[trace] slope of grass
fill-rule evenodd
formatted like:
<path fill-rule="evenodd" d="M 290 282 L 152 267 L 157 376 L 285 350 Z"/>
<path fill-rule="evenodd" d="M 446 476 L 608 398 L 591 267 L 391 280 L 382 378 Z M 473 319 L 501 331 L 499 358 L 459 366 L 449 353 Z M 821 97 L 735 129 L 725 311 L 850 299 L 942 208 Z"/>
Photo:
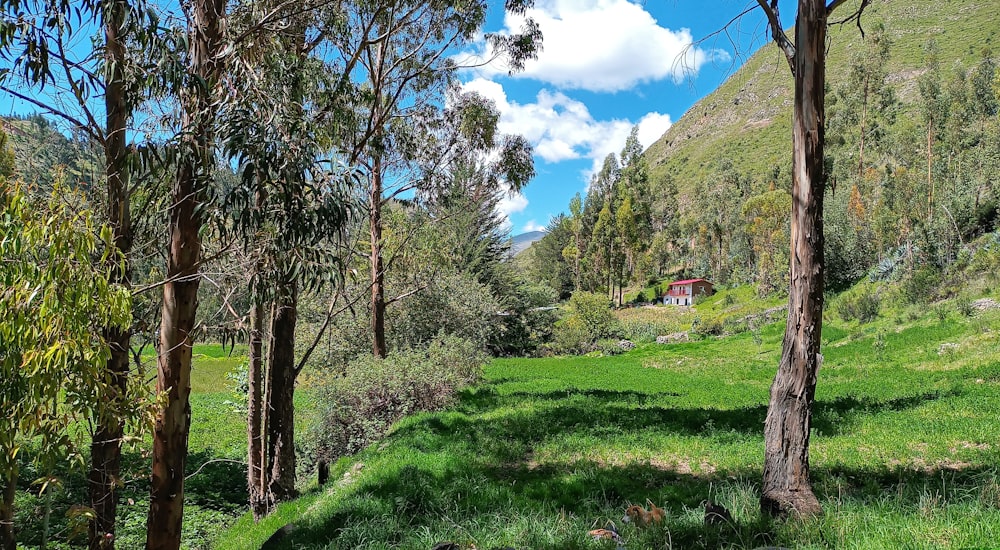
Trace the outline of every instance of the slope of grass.
<path fill-rule="evenodd" d="M 768 389 L 779 357 L 782 322 L 762 327 L 758 344 L 750 333 L 667 346 L 644 345 L 623 356 L 598 358 L 500 359 L 487 366 L 485 383 L 465 393 L 455 407 L 446 412 L 413 416 L 399 423 L 385 442 L 335 465 L 335 482 L 308 494 L 257 526 L 245 515 L 219 539 L 218 549 L 256 548 L 284 523 L 297 525 L 278 548 L 429 548 L 436 542 L 449 539 L 469 548 L 611 548 L 588 538 L 585 531 L 612 521 L 620 527 L 627 548 L 750 548 L 770 544 L 800 548 L 934 548 L 991 547 L 1000 539 L 1000 487 L 997 473 L 1000 403 L 1000 313 L 992 310 L 970 318 L 952 312 L 942 317 L 929 309 L 900 324 L 892 313 L 864 326 L 830 319 L 824 333 L 824 361 L 815 403 L 811 463 L 814 485 L 827 514 L 810 522 L 773 523 L 756 513 Z M 642 531 L 619 520 L 628 503 L 643 503 L 648 498 L 667 509 L 664 524 Z M 705 527 L 699 503 L 707 497 L 723 503 L 733 512 L 735 524 Z"/>
<path fill-rule="evenodd" d="M 665 173 L 673 174 L 681 200 L 689 196 L 696 182 L 717 179 L 721 159 L 731 160 L 738 172 L 765 179 L 777 165 L 787 178 L 790 169 L 791 105 L 793 82 L 782 53 L 771 43 L 763 43 L 723 85 L 690 108 L 647 152 L 651 167 L 651 180 L 657 182 Z M 978 61 L 982 48 L 997 50 L 1000 45 L 999 16 L 994 4 L 983 0 L 966 0 L 955 2 L 874 0 L 865 13 L 864 28 L 869 29 L 882 22 L 893 45 L 888 69 L 894 81 L 901 83 L 900 97 L 910 105 L 916 95 L 913 79 L 924 63 L 923 49 L 928 40 L 935 40 L 945 67 L 956 59 L 968 66 Z M 846 78 L 851 54 L 863 41 L 855 24 L 831 26 L 827 64 L 829 85 L 834 89 Z M 855 9 L 857 2 L 848 2 L 836 13 L 849 14 Z M 755 22 L 763 19 L 759 11 L 747 16 Z M 749 52 L 735 52 L 741 57 Z"/>

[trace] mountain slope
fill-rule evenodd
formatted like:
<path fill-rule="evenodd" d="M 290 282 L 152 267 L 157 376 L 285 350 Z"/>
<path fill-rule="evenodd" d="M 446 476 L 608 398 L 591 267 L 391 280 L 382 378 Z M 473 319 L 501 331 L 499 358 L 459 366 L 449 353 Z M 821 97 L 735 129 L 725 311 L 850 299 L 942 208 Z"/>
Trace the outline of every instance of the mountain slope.
<path fill-rule="evenodd" d="M 716 177 L 722 159 L 730 160 L 737 172 L 757 178 L 769 177 L 777 165 L 786 179 L 790 171 L 791 153 L 791 108 L 793 81 L 781 52 L 771 42 L 759 50 L 718 89 L 698 102 L 673 125 L 663 137 L 646 150 L 654 185 L 668 174 L 673 176 L 682 200 L 698 181 Z M 892 43 L 888 80 L 901 83 L 900 97 L 905 102 L 912 102 L 917 93 L 914 78 L 921 72 L 924 45 L 933 38 L 939 47 L 944 70 L 952 60 L 963 60 L 968 67 L 984 48 L 1000 49 L 1000 13 L 993 2 L 981 0 L 911 1 L 874 0 L 865 13 L 861 23 L 867 30 L 882 22 Z M 851 54 L 863 41 L 858 28 L 852 23 L 831 26 L 828 59 L 828 83 L 832 89 L 845 79 Z M 850 2 L 839 9 L 834 18 L 852 13 L 857 2 Z M 761 17 L 758 12 L 747 17 Z"/>
<path fill-rule="evenodd" d="M 543 231 L 532 231 L 513 236 L 511 250 L 512 255 L 516 255 L 530 247 L 532 243 L 538 241 L 547 234 Z"/>

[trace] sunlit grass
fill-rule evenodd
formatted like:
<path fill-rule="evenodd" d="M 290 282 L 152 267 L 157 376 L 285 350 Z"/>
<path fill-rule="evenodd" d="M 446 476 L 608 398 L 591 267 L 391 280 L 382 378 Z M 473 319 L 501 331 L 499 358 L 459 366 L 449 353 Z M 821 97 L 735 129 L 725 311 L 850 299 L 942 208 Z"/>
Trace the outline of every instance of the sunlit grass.
<path fill-rule="evenodd" d="M 778 361 L 784 323 L 768 324 L 758 332 L 672 345 L 643 344 L 630 353 L 614 357 L 498 359 L 486 367 L 486 382 L 468 391 L 449 412 L 416 415 L 400 422 L 385 442 L 334 466 L 335 480 L 257 527 L 245 517 L 220 539 L 218 549 L 255 548 L 280 526 L 291 522 L 297 526 L 283 548 L 428 548 L 442 539 L 480 548 L 613 548 L 589 540 L 585 531 L 612 521 L 619 527 L 628 548 L 753 548 L 770 544 L 798 548 L 890 548 L 991 547 L 1000 536 L 1000 488 L 997 474 L 1000 407 L 1000 312 L 941 317 L 929 311 L 897 327 L 893 309 L 887 314 L 864 326 L 830 319 L 824 332 L 824 363 L 816 396 L 811 447 L 812 480 L 827 513 L 814 521 L 778 523 L 760 517 L 757 505 L 768 389 Z M 665 524 L 646 530 L 621 525 L 620 518 L 628 503 L 644 503 L 647 498 L 668 510 Z M 709 498 L 730 508 L 734 525 L 704 526 L 700 502 Z"/>

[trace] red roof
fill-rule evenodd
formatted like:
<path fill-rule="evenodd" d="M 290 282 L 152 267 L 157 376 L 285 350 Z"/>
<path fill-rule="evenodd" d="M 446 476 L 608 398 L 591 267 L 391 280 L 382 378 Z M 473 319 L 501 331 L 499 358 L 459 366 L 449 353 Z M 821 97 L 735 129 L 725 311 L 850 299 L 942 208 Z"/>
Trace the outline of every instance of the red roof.
<path fill-rule="evenodd" d="M 670 283 L 670 286 L 677 285 L 682 285 L 689 284 L 697 282 L 703 282 L 701 281 L 707 282 L 709 282 L 704 279 L 700 278 L 696 279 L 692 279 L 676 281 Z"/>

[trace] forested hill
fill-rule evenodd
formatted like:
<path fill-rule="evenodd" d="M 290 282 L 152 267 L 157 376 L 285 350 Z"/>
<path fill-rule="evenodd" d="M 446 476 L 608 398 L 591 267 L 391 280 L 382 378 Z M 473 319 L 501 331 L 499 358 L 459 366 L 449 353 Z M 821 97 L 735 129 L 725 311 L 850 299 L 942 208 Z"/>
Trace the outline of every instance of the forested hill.
<path fill-rule="evenodd" d="M 696 181 L 720 176 L 722 161 L 729 161 L 736 172 L 756 178 L 769 177 L 777 165 L 786 176 L 790 170 L 791 109 L 793 82 L 783 55 L 773 43 L 766 43 L 720 87 L 697 103 L 674 124 L 662 138 L 648 148 L 646 152 L 654 185 L 668 173 L 674 176 L 682 203 Z M 899 98 L 911 113 L 918 116 L 919 86 L 916 78 L 926 71 L 925 50 L 929 41 L 934 40 L 943 71 L 950 76 L 954 63 L 962 63 L 967 69 L 979 61 L 985 48 L 995 57 L 1000 51 L 1000 12 L 994 2 L 982 0 L 917 0 L 902 2 L 891 0 L 874 0 L 864 13 L 862 26 L 869 40 L 882 24 L 889 42 L 889 55 L 886 66 L 887 81 L 896 86 Z M 849 83 L 852 58 L 865 54 L 865 41 L 855 23 L 831 26 L 830 32 L 827 75 L 830 92 Z M 838 15 L 850 13 L 852 5 L 844 5 Z"/>
<path fill-rule="evenodd" d="M 827 65 L 826 138 L 827 193 L 824 199 L 826 282 L 831 288 L 843 288 L 874 272 L 907 278 L 922 269 L 945 270 L 984 234 L 996 230 L 1000 189 L 1000 127 L 996 62 L 1000 47 L 1000 12 L 985 0 L 909 1 L 874 0 L 861 17 L 861 31 L 854 21 L 831 25 Z M 666 276 L 705 277 L 722 284 L 754 284 L 762 295 L 784 292 L 787 280 L 792 145 L 791 126 L 793 81 L 782 53 L 769 42 L 751 56 L 721 87 L 696 104 L 659 140 L 638 156 L 628 142 L 619 156 L 610 156 L 591 183 L 589 194 L 568 205 L 568 215 L 554 219 L 541 243 L 533 248 L 534 274 L 565 293 L 575 288 L 596 291 L 646 284 Z M 856 1 L 835 12 L 832 22 L 855 12 Z"/>

